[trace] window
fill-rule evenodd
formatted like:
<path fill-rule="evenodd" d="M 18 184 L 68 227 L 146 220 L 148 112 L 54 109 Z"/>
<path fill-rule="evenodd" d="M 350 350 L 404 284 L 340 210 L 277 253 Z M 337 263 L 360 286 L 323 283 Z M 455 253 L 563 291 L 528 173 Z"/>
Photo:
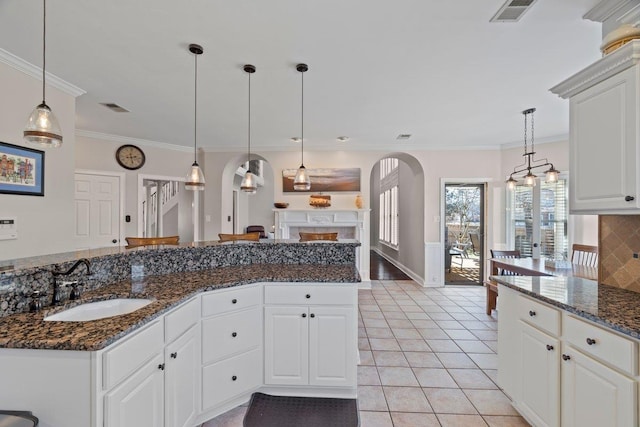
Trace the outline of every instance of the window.
<path fill-rule="evenodd" d="M 398 191 L 399 169 L 399 162 L 397 158 L 388 158 L 379 161 L 380 173 L 380 189 L 379 196 L 380 200 L 379 233 L 379 241 L 395 248 L 398 248 Z"/>
<path fill-rule="evenodd" d="M 536 187 L 516 186 L 514 191 L 510 192 L 509 209 L 508 213 L 510 226 L 510 239 L 514 249 L 520 250 L 522 256 L 538 258 L 551 258 L 560 254 L 567 258 L 568 245 L 567 230 L 568 230 L 567 187 L 567 179 L 561 179 L 555 183 L 540 182 Z"/>

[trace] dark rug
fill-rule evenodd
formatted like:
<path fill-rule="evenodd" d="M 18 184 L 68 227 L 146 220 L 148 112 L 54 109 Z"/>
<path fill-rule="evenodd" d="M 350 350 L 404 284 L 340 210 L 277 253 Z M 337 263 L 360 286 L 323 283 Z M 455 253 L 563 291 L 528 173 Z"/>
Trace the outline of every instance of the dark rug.
<path fill-rule="evenodd" d="M 359 426 L 358 412 L 356 399 L 274 396 L 261 393 L 253 393 L 243 423 L 244 427 L 355 427 Z"/>

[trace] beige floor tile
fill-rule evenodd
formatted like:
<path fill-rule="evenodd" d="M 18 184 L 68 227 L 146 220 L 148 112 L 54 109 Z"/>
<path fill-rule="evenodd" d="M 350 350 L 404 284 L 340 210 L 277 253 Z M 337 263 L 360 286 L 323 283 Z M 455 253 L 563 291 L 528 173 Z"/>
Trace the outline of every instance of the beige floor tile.
<path fill-rule="evenodd" d="M 464 414 L 478 414 L 478 412 L 460 389 L 430 388 L 425 388 L 423 390 L 435 413 Z"/>
<path fill-rule="evenodd" d="M 430 313 L 430 317 L 434 320 L 439 321 L 454 321 L 453 317 L 446 312 L 446 309 L 441 307 L 442 311 L 443 312 L 438 312 L 431 314 Z"/>
<path fill-rule="evenodd" d="M 431 349 L 427 344 L 424 339 L 397 339 L 398 343 L 403 351 L 410 351 L 417 352 L 424 351 L 422 352 L 431 351 Z"/>
<path fill-rule="evenodd" d="M 427 341 L 432 351 L 437 352 L 461 352 L 461 349 L 457 346 L 453 340 L 445 340 L 429 339 Z"/>
<path fill-rule="evenodd" d="M 393 331 L 389 328 L 366 328 L 366 331 L 369 338 L 394 338 Z"/>
<path fill-rule="evenodd" d="M 401 328 L 410 329 L 414 328 L 414 325 L 409 320 L 405 319 L 388 319 L 387 322 L 391 328 Z"/>
<path fill-rule="evenodd" d="M 487 425 L 481 417 L 477 415 L 461 415 L 441 414 L 437 414 L 438 419 L 443 427 L 487 427 Z"/>
<path fill-rule="evenodd" d="M 360 411 L 360 427 L 393 427 L 393 425 L 389 412 L 380 412 Z"/>
<path fill-rule="evenodd" d="M 487 422 L 490 427 L 530 427 L 530 424 L 520 416 L 483 416 L 484 420 Z"/>
<path fill-rule="evenodd" d="M 400 312 L 402 311 L 399 305 L 395 304 L 381 304 L 379 305 L 380 309 L 384 312 L 390 312 L 395 311 Z"/>
<path fill-rule="evenodd" d="M 381 385 L 380 379 L 377 368 L 374 366 L 358 366 L 358 385 Z"/>
<path fill-rule="evenodd" d="M 359 304 L 359 308 L 361 312 L 365 312 L 370 311 L 380 312 L 381 311 L 377 304 L 372 304 L 362 303 L 364 304 Z"/>
<path fill-rule="evenodd" d="M 375 365 L 375 363 L 372 352 L 368 350 L 360 350 L 359 353 L 359 365 L 367 366 L 371 366 Z"/>
<path fill-rule="evenodd" d="M 401 367 L 379 367 L 378 371 L 382 385 L 389 386 L 418 386 L 418 382 L 411 368 Z"/>
<path fill-rule="evenodd" d="M 391 412 L 391 415 L 393 422 L 394 427 L 440 427 L 440 423 L 438 422 L 437 417 L 433 414 L 416 413 L 398 412 Z"/>
<path fill-rule="evenodd" d="M 519 415 L 512 406 L 510 401 L 502 391 L 498 390 L 473 390 L 467 389 L 463 391 L 480 413 L 482 415 Z"/>
<path fill-rule="evenodd" d="M 497 332 L 492 330 L 469 330 L 479 339 L 485 341 L 497 341 Z"/>
<path fill-rule="evenodd" d="M 477 338 L 470 332 L 466 330 L 460 329 L 444 329 L 445 332 L 451 339 L 456 340 L 477 340 Z"/>
<path fill-rule="evenodd" d="M 368 319 L 364 318 L 363 321 L 366 328 L 388 328 L 389 326 L 386 321 L 387 320 L 381 319 Z"/>
<path fill-rule="evenodd" d="M 404 354 L 411 367 L 418 368 L 441 368 L 444 366 L 442 364 L 435 354 L 431 352 L 404 352 Z"/>
<path fill-rule="evenodd" d="M 484 322 L 477 320 L 471 320 L 467 321 L 461 321 L 460 323 L 466 328 L 470 330 L 488 330 L 492 329 L 488 327 Z"/>
<path fill-rule="evenodd" d="M 483 371 L 493 382 L 497 384 L 498 382 L 498 372 L 497 370 L 489 369 L 484 369 Z"/>
<path fill-rule="evenodd" d="M 415 329 L 414 329 L 413 329 L 392 328 L 393 333 L 397 339 L 418 339 L 422 340 L 422 337 L 419 332 Z"/>
<path fill-rule="evenodd" d="M 495 352 L 497 353 L 497 347 L 498 349 L 497 342 L 498 341 L 492 340 L 485 340 L 487 341 L 483 341 L 483 343 Z"/>
<path fill-rule="evenodd" d="M 417 387 L 389 387 L 385 386 L 383 389 L 390 411 L 405 412 L 433 412 L 421 388 Z"/>
<path fill-rule="evenodd" d="M 217 417 L 202 424 L 202 427 L 243 427 L 243 421 L 247 408 L 246 406 L 238 406 Z"/>
<path fill-rule="evenodd" d="M 409 364 L 403 352 L 399 351 L 373 351 L 373 357 L 377 366 L 396 367 L 409 367 Z"/>
<path fill-rule="evenodd" d="M 478 340 L 454 340 L 459 347 L 466 353 L 493 353 L 494 351 L 483 342 Z"/>
<path fill-rule="evenodd" d="M 406 313 L 407 318 L 413 320 L 430 320 L 429 316 L 423 312 L 419 312 L 412 312 Z"/>
<path fill-rule="evenodd" d="M 427 340 L 436 339 L 449 339 L 449 337 L 443 330 L 438 327 L 436 328 L 418 328 L 418 332 L 422 335 L 423 338 Z"/>
<path fill-rule="evenodd" d="M 460 388 L 467 389 L 497 389 L 497 387 L 492 380 L 479 369 L 448 369 L 448 371 Z"/>
<path fill-rule="evenodd" d="M 497 354 L 485 354 L 466 353 L 481 369 L 498 369 L 498 359 Z"/>
<path fill-rule="evenodd" d="M 361 350 L 369 350 L 371 349 L 370 344 L 368 338 L 359 338 L 358 341 L 358 349 Z"/>
<path fill-rule="evenodd" d="M 445 368 L 477 368 L 476 364 L 464 353 L 460 352 L 461 353 L 436 353 L 436 355 L 440 360 Z"/>
<path fill-rule="evenodd" d="M 436 323 L 443 329 L 458 329 L 463 330 L 465 329 L 460 322 L 453 320 L 436 320 Z"/>
<path fill-rule="evenodd" d="M 457 384 L 445 369 L 431 368 L 413 368 L 415 374 L 419 382 L 422 387 L 443 388 L 458 388 Z"/>
<path fill-rule="evenodd" d="M 440 329 L 440 328 L 434 320 L 414 319 L 410 320 L 414 326 L 419 329 Z"/>
<path fill-rule="evenodd" d="M 361 338 L 367 338 L 366 328 L 360 327 L 358 329 L 358 337 Z"/>
<path fill-rule="evenodd" d="M 361 411 L 388 411 L 388 408 L 382 386 L 358 386 L 358 406 Z"/>
<path fill-rule="evenodd" d="M 364 319 L 384 319 L 384 316 L 382 312 L 376 311 L 365 311 L 361 312 L 361 317 Z"/>
<path fill-rule="evenodd" d="M 406 314 L 402 312 L 383 312 L 384 317 L 387 319 L 398 319 L 405 320 L 408 318 Z"/>
<path fill-rule="evenodd" d="M 400 351 L 400 348 L 395 338 L 371 338 L 369 339 L 371 350 L 390 351 Z"/>

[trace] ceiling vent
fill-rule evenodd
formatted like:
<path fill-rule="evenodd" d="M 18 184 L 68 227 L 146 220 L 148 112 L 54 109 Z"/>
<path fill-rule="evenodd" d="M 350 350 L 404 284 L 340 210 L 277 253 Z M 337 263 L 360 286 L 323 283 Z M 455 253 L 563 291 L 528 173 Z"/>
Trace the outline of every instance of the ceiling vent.
<path fill-rule="evenodd" d="M 100 103 L 100 105 L 102 105 L 112 110 L 112 111 L 122 113 L 128 112 L 130 111 L 114 103 Z"/>
<path fill-rule="evenodd" d="M 537 1 L 535 0 L 508 0 L 498 11 L 490 20 L 490 22 L 515 22 L 519 21 L 526 11 L 530 9 L 532 5 Z"/>
<path fill-rule="evenodd" d="M 399 140 L 406 140 L 410 139 L 411 135 L 412 134 L 399 134 L 396 139 Z"/>

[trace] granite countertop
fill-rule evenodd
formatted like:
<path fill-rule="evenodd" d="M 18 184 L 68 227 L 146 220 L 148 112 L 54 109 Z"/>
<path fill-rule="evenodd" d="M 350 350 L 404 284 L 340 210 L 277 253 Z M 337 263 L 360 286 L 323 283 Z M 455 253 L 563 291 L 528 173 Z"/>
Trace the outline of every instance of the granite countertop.
<path fill-rule="evenodd" d="M 84 293 L 80 301 L 70 301 L 62 307 L 48 307 L 37 313 L 19 313 L 0 318 L 0 348 L 19 348 L 92 351 L 102 349 L 144 325 L 201 292 L 259 282 L 359 282 L 360 278 L 356 267 L 352 265 L 294 265 L 254 264 L 249 265 L 221 267 L 203 271 L 173 273 L 164 275 L 148 276 L 134 283 L 128 280 L 109 285 Z M 127 298 L 129 297 L 154 299 L 152 303 L 132 313 L 98 320 L 83 322 L 59 322 L 43 321 L 44 317 L 82 303 L 113 298 Z"/>
<path fill-rule="evenodd" d="M 597 283 L 596 281 L 572 277 L 532 276 L 491 276 L 492 280 L 537 299 L 545 302 L 606 327 L 636 339 L 640 339 L 640 293 Z"/>

